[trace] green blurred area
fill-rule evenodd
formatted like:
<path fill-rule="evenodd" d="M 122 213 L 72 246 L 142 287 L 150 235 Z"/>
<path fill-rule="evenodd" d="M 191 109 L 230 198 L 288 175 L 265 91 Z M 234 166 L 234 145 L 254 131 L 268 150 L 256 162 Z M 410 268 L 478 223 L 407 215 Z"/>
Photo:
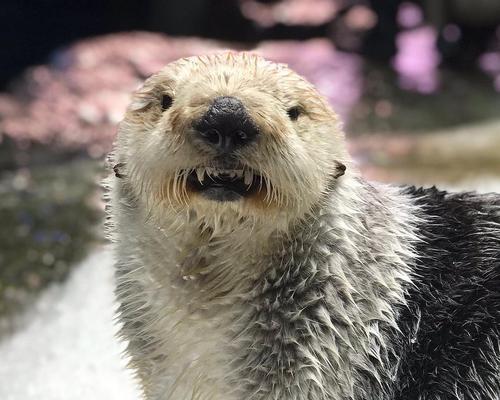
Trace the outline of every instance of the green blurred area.
<path fill-rule="evenodd" d="M 99 224 L 101 213 L 98 201 L 97 180 L 101 173 L 101 162 L 86 159 L 67 162 L 35 166 L 4 172 L 0 176 L 0 314 L 10 314 L 27 301 L 50 282 L 64 280 L 72 266 L 86 255 L 90 245 L 100 239 Z"/>

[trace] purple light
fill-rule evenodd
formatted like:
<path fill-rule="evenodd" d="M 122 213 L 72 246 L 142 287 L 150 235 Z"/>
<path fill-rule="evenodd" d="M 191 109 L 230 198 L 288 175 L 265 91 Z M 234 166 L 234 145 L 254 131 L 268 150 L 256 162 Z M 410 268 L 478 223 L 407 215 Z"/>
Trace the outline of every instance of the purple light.
<path fill-rule="evenodd" d="M 449 24 L 444 27 L 442 32 L 443 36 L 444 39 L 449 42 L 456 42 L 460 39 L 461 35 L 461 31 L 459 27 L 457 25 L 453 24 Z"/>
<path fill-rule="evenodd" d="M 398 50 L 393 62 L 394 69 L 398 72 L 400 86 L 405 89 L 427 94 L 434 92 L 438 89 L 439 83 L 438 67 L 440 62 L 440 56 L 435 46 L 436 38 L 436 33 L 434 29 L 427 26 L 412 30 L 401 32 L 397 38 L 397 46 Z"/>
<path fill-rule="evenodd" d="M 484 53 L 479 59 L 479 64 L 481 68 L 482 69 L 486 72 L 490 74 L 500 73 L 500 53 L 496 52 L 487 52 L 489 53 Z"/>
<path fill-rule="evenodd" d="M 413 28 L 423 23 L 423 13 L 421 8 L 415 4 L 408 2 L 404 2 L 399 7 L 397 16 L 397 20 L 400 26 L 404 28 Z"/>

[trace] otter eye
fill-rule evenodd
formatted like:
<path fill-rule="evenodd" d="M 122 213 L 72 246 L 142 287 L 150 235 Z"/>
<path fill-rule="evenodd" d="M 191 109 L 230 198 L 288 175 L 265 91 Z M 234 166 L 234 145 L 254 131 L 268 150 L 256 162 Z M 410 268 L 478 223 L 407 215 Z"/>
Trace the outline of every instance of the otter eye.
<path fill-rule="evenodd" d="M 292 121 L 296 121 L 301 113 L 301 111 L 299 107 L 297 106 L 289 109 L 288 109 L 287 113 L 289 117 Z"/>
<path fill-rule="evenodd" d="M 173 100 L 171 96 L 167 95 L 162 95 L 161 100 L 161 106 L 163 111 L 164 111 L 171 107 Z"/>

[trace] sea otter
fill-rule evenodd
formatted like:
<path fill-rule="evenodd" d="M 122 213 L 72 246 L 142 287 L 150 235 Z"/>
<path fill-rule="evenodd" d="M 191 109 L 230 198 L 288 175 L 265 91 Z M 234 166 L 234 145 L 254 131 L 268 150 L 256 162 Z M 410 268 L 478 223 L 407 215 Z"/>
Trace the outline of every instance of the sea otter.
<path fill-rule="evenodd" d="M 395 187 L 365 181 L 351 162 L 337 115 L 312 85 L 288 68 L 252 54 L 226 53 L 182 59 L 170 64 L 153 76 L 136 92 L 120 126 L 113 154 L 114 172 L 110 177 L 110 235 L 114 244 L 121 335 L 128 343 L 128 352 L 147 399 L 206 400 L 355 400 L 500 399 L 500 196 L 469 193 L 450 194 L 435 188 Z"/>

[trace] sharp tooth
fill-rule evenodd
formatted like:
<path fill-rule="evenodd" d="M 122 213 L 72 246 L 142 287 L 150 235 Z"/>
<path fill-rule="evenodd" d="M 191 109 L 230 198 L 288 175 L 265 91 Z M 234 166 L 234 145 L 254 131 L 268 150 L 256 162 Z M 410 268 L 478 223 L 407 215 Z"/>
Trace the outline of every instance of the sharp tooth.
<path fill-rule="evenodd" d="M 207 168 L 207 173 L 209 178 L 213 181 L 214 181 L 215 177 L 218 176 L 218 171 L 216 169 L 212 168 Z"/>
<path fill-rule="evenodd" d="M 205 171 L 205 169 L 203 168 L 197 168 L 196 170 L 197 178 L 200 183 L 202 183 L 204 177 Z"/>
<path fill-rule="evenodd" d="M 253 180 L 253 174 L 252 170 L 248 170 L 248 169 L 244 171 L 244 184 L 248 186 L 252 184 Z"/>

